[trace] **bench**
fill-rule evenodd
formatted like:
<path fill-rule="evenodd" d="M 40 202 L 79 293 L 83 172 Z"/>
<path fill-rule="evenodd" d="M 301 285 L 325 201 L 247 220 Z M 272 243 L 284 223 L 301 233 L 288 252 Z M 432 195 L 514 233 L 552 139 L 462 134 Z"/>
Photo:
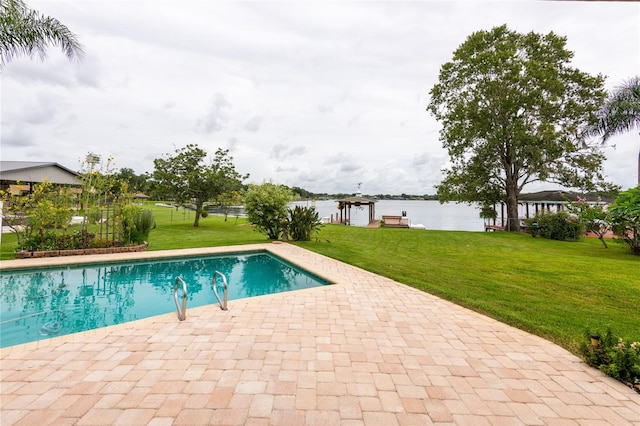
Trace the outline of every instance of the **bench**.
<path fill-rule="evenodd" d="M 385 222 L 385 227 L 399 227 L 408 228 L 409 226 L 409 222 L 407 217 L 403 216 L 383 215 L 381 220 Z"/>

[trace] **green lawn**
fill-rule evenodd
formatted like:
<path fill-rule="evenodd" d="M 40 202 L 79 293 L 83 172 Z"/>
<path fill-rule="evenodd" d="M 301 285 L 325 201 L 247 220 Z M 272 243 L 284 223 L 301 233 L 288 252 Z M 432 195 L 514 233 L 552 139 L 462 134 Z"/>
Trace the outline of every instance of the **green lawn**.
<path fill-rule="evenodd" d="M 609 327 L 616 335 L 632 341 L 640 341 L 640 257 L 630 254 L 626 246 L 612 242 L 608 250 L 596 239 L 585 238 L 579 242 L 561 242 L 542 239 L 523 234 L 416 230 L 410 229 L 370 229 L 335 225 L 325 227 L 320 236 L 320 241 L 299 243 L 303 247 L 390 278 L 438 296 L 551 340 L 576 353 L 586 328 L 603 332 Z"/>
<path fill-rule="evenodd" d="M 302 247 L 362 268 L 439 296 L 517 327 L 549 339 L 576 353 L 586 328 L 603 333 L 608 327 L 617 335 L 629 341 L 640 341 L 640 257 L 632 255 L 625 245 L 613 243 L 606 250 L 598 240 L 586 238 L 579 242 L 557 242 L 522 234 L 417 230 L 388 228 L 374 229 L 330 225 L 323 228 L 317 241 L 295 243 Z M 150 235 L 150 250 L 261 243 L 269 241 L 241 219 L 212 216 L 202 220 L 199 228 L 192 227 L 193 213 L 154 207 L 158 226 Z M 15 236 L 3 234 L 1 251 L 2 259 L 14 258 Z"/>

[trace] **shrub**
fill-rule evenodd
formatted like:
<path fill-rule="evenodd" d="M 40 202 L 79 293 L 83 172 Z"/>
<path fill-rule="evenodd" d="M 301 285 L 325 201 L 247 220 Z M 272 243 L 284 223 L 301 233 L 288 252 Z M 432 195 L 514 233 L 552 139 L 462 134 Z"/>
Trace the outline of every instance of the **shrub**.
<path fill-rule="evenodd" d="M 581 343 L 581 352 L 586 362 L 590 365 L 596 367 L 606 374 L 630 386 L 635 390 L 640 393 L 640 342 L 629 343 L 620 338 L 616 339 L 612 334 L 610 328 L 602 338 L 597 334 L 592 334 L 587 330 L 585 335 L 591 343 Z"/>
<path fill-rule="evenodd" d="M 89 248 L 93 246 L 93 242 L 96 235 L 83 230 L 74 232 L 70 235 L 60 235 L 52 231 L 46 232 L 42 234 L 36 234 L 26 239 L 17 246 L 17 250 L 34 251 L 59 250 L 65 250 Z"/>
<path fill-rule="evenodd" d="M 146 240 L 144 234 L 140 231 L 136 229 L 129 234 L 129 239 L 128 243 L 134 245 L 143 244 Z"/>
<path fill-rule="evenodd" d="M 54 250 L 58 250 L 59 246 L 57 234 L 55 232 L 49 231 L 35 234 L 25 239 L 17 246 L 17 250 L 34 251 Z"/>
<path fill-rule="evenodd" d="M 287 225 L 288 235 L 292 240 L 301 241 L 309 241 L 314 233 L 317 234 L 322 226 L 318 213 L 314 208 L 295 206 L 294 209 L 288 209 L 288 221 Z"/>
<path fill-rule="evenodd" d="M 567 212 L 559 212 L 555 213 L 547 213 L 537 214 L 533 220 L 529 219 L 529 223 L 538 222 L 539 233 L 543 238 L 558 240 L 562 241 L 567 240 L 577 240 L 584 232 L 584 228 L 578 219 L 576 215 L 565 213 Z"/>
<path fill-rule="evenodd" d="M 148 209 L 144 209 L 137 212 L 134 218 L 134 221 L 137 234 L 138 232 L 142 237 L 142 241 L 137 243 L 141 243 L 148 239 L 150 231 L 156 228 L 156 224 L 154 215 L 153 211 Z M 206 217 L 206 212 L 202 214 L 202 217 Z"/>
<path fill-rule="evenodd" d="M 85 229 L 81 231 L 77 231 L 73 233 L 73 237 L 75 242 L 75 248 L 90 248 L 96 236 L 95 234 L 87 232 Z"/>
<path fill-rule="evenodd" d="M 132 243 L 133 235 L 136 230 L 135 218 L 139 213 L 141 209 L 140 207 L 133 205 L 125 205 L 120 211 L 118 217 L 118 221 L 113 224 L 118 223 L 118 228 L 119 238 L 123 243 L 127 244 Z"/>
<path fill-rule="evenodd" d="M 109 240 L 101 238 L 95 238 L 90 241 L 90 245 L 86 248 L 109 248 L 114 246 L 113 242 Z"/>
<path fill-rule="evenodd" d="M 132 205 L 127 205 L 121 210 L 120 235 L 122 244 L 143 244 L 148 238 L 150 231 L 156 227 L 155 218 L 153 213 L 150 209 L 145 209 Z"/>
<path fill-rule="evenodd" d="M 268 238 L 272 240 L 277 240 L 286 228 L 287 220 L 287 205 L 292 199 L 292 194 L 289 188 L 269 182 L 266 182 L 260 185 L 250 185 L 245 197 L 244 206 L 248 220 L 255 225 L 258 231 L 267 234 Z"/>
<path fill-rule="evenodd" d="M 613 204 L 609 206 L 610 218 L 614 231 L 617 235 L 621 236 L 625 243 L 628 244 L 634 254 L 640 254 L 640 186 L 630 189 L 624 192 L 620 193 Z"/>

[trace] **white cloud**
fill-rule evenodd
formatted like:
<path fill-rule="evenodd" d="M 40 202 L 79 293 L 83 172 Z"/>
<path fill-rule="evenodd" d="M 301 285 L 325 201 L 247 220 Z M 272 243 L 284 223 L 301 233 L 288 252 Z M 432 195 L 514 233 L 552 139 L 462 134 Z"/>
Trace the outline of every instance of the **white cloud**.
<path fill-rule="evenodd" d="M 295 146 L 290 146 L 287 144 L 280 143 L 273 146 L 269 157 L 278 160 L 285 160 L 289 158 L 298 156 L 303 155 L 307 152 L 307 148 L 303 146 L 299 145 Z"/>
<path fill-rule="evenodd" d="M 262 117 L 258 116 L 254 116 L 245 123 L 244 128 L 247 131 L 252 132 L 256 132 L 259 130 L 262 123 Z"/>
<path fill-rule="evenodd" d="M 230 113 L 231 105 L 222 94 L 218 93 L 212 99 L 205 115 L 198 119 L 197 125 L 200 130 L 206 133 L 218 132 L 224 129 L 230 121 Z"/>
<path fill-rule="evenodd" d="M 12 148 L 27 149 L 36 146 L 36 142 L 34 139 L 33 135 L 29 134 L 24 128 L 13 125 L 3 125 L 1 136 L 2 138 L 2 158 L 8 160 L 16 160 L 8 156 L 7 151 L 11 151 Z"/>
<path fill-rule="evenodd" d="M 474 31 L 504 24 L 517 31 L 555 32 L 567 37 L 567 47 L 575 52 L 573 64 L 585 72 L 608 75 L 607 89 L 640 70 L 639 5 L 620 2 L 454 1 L 394 2 L 211 2 L 171 0 L 153 3 L 137 0 L 126 2 L 69 0 L 63 2 L 33 1 L 28 6 L 59 19 L 80 37 L 87 53 L 84 63 L 70 63 L 53 47 L 46 61 L 19 59 L 8 64 L 2 75 L 2 158 L 15 160 L 56 161 L 74 170 L 88 150 L 115 157 L 118 165 L 141 173 L 153 170 L 153 159 L 193 142 L 212 153 L 219 147 L 229 148 L 241 173 L 251 173 L 251 182 L 273 181 L 318 192 L 354 192 L 359 181 L 367 193 L 433 193 L 448 158 L 438 139 L 439 125 L 426 110 L 429 90 L 437 80 L 440 66 L 451 58 L 452 52 Z M 637 133 L 614 137 L 615 150 L 607 147 L 606 175 L 625 188 L 636 183 Z"/>

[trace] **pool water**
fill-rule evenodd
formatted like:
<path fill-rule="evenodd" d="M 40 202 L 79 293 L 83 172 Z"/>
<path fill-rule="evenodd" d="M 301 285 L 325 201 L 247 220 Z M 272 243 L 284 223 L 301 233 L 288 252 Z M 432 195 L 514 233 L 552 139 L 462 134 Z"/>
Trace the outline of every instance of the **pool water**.
<path fill-rule="evenodd" d="M 0 270 L 0 348 L 72 333 L 94 329 L 176 311 L 173 293 L 176 277 L 181 276 L 187 284 L 187 317 L 189 308 L 211 304 L 219 310 L 212 288 L 212 278 L 216 270 L 225 275 L 229 286 L 228 296 L 230 300 L 325 285 L 329 283 L 265 251 L 211 256 L 178 258 L 21 270 Z M 182 291 L 178 292 L 182 303 Z"/>

